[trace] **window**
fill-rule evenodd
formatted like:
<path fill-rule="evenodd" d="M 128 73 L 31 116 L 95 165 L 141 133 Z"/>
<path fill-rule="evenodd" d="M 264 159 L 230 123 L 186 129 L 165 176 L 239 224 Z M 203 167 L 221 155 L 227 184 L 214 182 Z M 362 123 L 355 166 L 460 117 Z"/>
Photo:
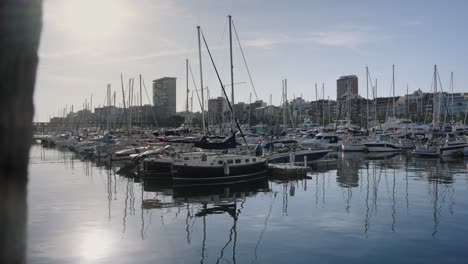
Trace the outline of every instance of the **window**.
<path fill-rule="evenodd" d="M 255 162 L 256 162 L 256 158 L 252 158 L 252 161 Z"/>
<path fill-rule="evenodd" d="M 221 161 L 220 159 L 218 162 L 219 165 L 222 165 L 223 163 L 222 159 Z"/>
<path fill-rule="evenodd" d="M 236 159 L 235 162 L 237 164 L 241 163 L 241 159 Z"/>
<path fill-rule="evenodd" d="M 248 163 L 249 163 L 250 160 L 249 159 L 245 159 L 245 162 Z"/>
<path fill-rule="evenodd" d="M 227 160 L 228 165 L 229 164 L 233 164 L 233 160 Z"/>
<path fill-rule="evenodd" d="M 189 158 L 188 157 L 184 157 L 184 160 L 189 160 Z"/>

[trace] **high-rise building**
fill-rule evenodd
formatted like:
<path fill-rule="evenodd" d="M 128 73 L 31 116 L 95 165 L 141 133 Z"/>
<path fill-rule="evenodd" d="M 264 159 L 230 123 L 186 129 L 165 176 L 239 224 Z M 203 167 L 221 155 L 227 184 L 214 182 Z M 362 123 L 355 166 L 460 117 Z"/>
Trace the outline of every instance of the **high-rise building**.
<path fill-rule="evenodd" d="M 153 81 L 153 101 L 157 115 L 164 117 L 168 117 L 172 116 L 176 114 L 176 77 L 162 77 L 164 78 L 157 79 Z"/>
<path fill-rule="evenodd" d="M 208 118 L 210 123 L 222 123 L 225 118 L 227 113 L 229 112 L 228 107 L 227 100 L 223 97 L 219 97 L 217 98 L 209 99 L 208 102 L 208 112 L 209 118 Z"/>
<path fill-rule="evenodd" d="M 358 95 L 358 77 L 355 75 L 351 75 L 347 76 L 341 76 L 337 81 L 337 100 L 347 93 L 352 93 L 350 94 Z"/>

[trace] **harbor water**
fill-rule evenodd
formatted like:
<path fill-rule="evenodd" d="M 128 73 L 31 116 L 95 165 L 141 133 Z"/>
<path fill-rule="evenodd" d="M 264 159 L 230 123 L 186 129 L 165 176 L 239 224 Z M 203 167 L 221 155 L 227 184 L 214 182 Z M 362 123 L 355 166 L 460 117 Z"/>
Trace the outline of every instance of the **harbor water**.
<path fill-rule="evenodd" d="M 468 257 L 468 223 L 468 173 L 465 159 L 417 159 L 401 155 L 349 153 L 339 153 L 336 163 L 325 163 L 308 173 L 309 179 L 287 181 L 261 180 L 247 184 L 210 188 L 172 188 L 170 181 L 148 180 L 137 175 L 118 175 L 114 169 L 81 160 L 71 151 L 45 148 L 35 145 L 30 152 L 28 195 L 28 263 L 344 263 L 464 263 Z"/>

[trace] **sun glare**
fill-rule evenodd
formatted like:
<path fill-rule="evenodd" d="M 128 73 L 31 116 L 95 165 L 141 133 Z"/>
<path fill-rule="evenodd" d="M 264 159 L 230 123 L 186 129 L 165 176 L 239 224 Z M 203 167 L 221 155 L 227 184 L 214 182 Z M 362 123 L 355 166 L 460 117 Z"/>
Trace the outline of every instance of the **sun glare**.
<path fill-rule="evenodd" d="M 79 251 L 80 257 L 87 261 L 100 259 L 105 257 L 111 254 L 113 241 L 107 232 L 100 230 L 91 230 L 85 233 L 81 239 L 80 238 Z"/>
<path fill-rule="evenodd" d="M 118 33 L 126 24 L 126 19 L 128 16 L 128 10 L 126 9 L 123 1 L 101 0 L 97 1 L 93 0 L 69 0 L 65 1 L 62 1 L 59 15 L 61 19 L 56 23 L 59 23 L 63 30 L 77 38 L 84 38 L 89 39 L 107 37 L 110 35 Z"/>

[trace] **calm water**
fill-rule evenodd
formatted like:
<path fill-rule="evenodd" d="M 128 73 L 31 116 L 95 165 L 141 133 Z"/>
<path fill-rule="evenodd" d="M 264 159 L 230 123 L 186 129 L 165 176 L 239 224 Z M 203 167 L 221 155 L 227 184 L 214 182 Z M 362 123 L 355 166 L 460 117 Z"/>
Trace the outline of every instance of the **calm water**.
<path fill-rule="evenodd" d="M 113 171 L 79 159 L 69 152 L 35 146 L 31 149 L 29 195 L 28 260 L 32 263 L 342 263 L 466 263 L 468 238 L 468 177 L 464 160 L 417 160 L 400 156 L 386 157 L 367 157 L 361 153 L 342 157 L 337 165 L 315 171 L 308 180 L 284 182 L 261 181 L 251 185 L 217 189 L 178 190 L 163 182 L 143 182 L 137 177 L 120 176 Z"/>

